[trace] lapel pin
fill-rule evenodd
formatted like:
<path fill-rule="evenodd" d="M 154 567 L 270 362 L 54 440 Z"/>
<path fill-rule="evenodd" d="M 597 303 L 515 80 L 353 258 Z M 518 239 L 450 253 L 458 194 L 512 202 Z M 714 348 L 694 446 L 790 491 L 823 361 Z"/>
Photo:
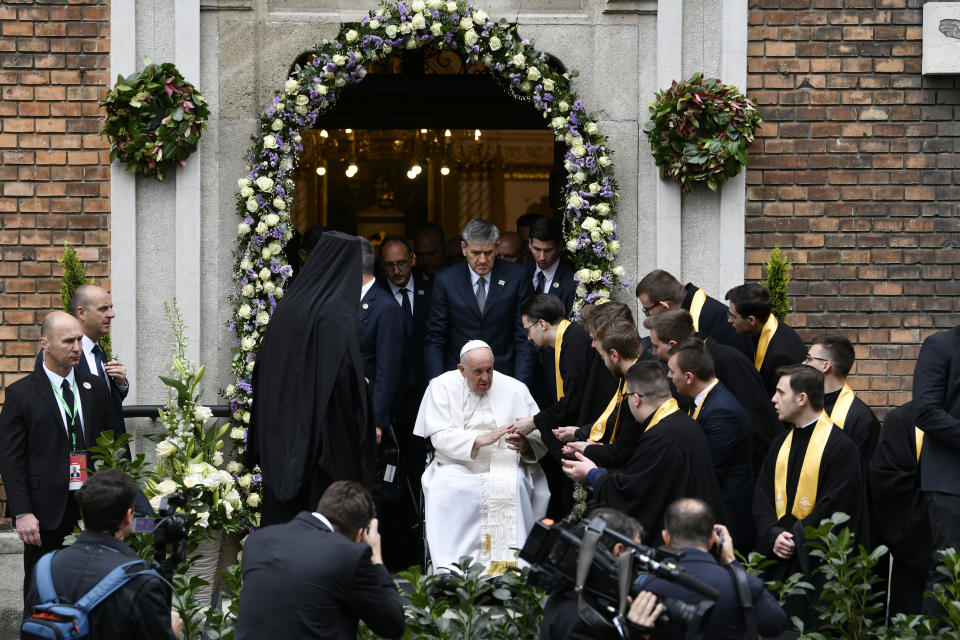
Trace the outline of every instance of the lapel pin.
<path fill-rule="evenodd" d="M 365 302 L 362 306 L 363 309 L 368 309 L 369 307 L 370 306 L 366 303 Z"/>
<path fill-rule="evenodd" d="M 417 295 L 424 295 L 424 290 L 417 290 Z"/>
<path fill-rule="evenodd" d="M 503 286 L 505 285 L 505 281 L 503 280 L 499 280 L 498 283 L 498 285 Z"/>
<path fill-rule="evenodd" d="M 85 389 L 89 390 L 92 388 L 90 383 L 88 382 L 83 382 L 82 385 Z"/>
<path fill-rule="evenodd" d="M 558 282 L 554 282 L 552 285 L 553 288 L 559 288 L 559 284 Z"/>

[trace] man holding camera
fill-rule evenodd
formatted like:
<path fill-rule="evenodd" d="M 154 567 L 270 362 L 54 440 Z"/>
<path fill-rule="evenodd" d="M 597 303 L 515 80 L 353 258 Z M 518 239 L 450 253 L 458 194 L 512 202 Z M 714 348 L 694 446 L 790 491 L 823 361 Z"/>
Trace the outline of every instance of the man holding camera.
<path fill-rule="evenodd" d="M 318 638 L 344 640 L 356 638 L 358 621 L 363 620 L 375 635 L 397 639 L 404 633 L 404 614 L 397 588 L 383 565 L 374 504 L 367 490 L 355 481 L 337 481 L 325 490 L 314 513 L 303 511 L 288 523 L 265 527 L 251 534 L 243 546 L 242 567 L 244 588 L 240 599 L 236 636 L 238 640 L 270 638 Z"/>
<path fill-rule="evenodd" d="M 786 629 L 787 615 L 757 577 L 748 574 L 734 561 L 733 540 L 724 526 L 716 524 L 713 512 L 704 501 L 694 498 L 684 498 L 671 503 L 665 512 L 662 536 L 667 546 L 683 550 L 682 564 L 687 575 L 698 579 L 715 588 L 720 594 L 704 630 L 703 639 L 708 640 L 735 639 L 778 636 Z M 671 598 L 695 604 L 703 600 L 702 596 L 674 582 L 651 576 L 640 586 L 662 598 Z M 679 639 L 686 637 L 687 630 L 672 623 L 657 628 L 654 638 Z M 745 602 L 742 594 L 749 594 L 749 602 Z"/>
<path fill-rule="evenodd" d="M 93 474 L 75 494 L 85 528 L 74 544 L 59 552 L 52 560 L 51 571 L 54 588 L 61 602 L 76 602 L 115 568 L 138 557 L 123 541 L 132 528 L 136 488 L 124 473 L 110 469 Z M 90 615 L 90 639 L 134 638 L 171 640 L 180 633 L 182 622 L 178 614 L 170 609 L 170 590 L 154 573 L 134 577 L 93 609 Z M 31 574 L 26 600 L 28 610 L 40 602 L 35 579 Z"/>

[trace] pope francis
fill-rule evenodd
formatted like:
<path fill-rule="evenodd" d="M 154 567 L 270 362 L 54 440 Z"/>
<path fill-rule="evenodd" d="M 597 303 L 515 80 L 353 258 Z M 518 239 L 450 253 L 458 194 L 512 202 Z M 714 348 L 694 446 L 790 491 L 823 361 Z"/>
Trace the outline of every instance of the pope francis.
<path fill-rule="evenodd" d="M 518 416 L 534 415 L 538 408 L 526 386 L 518 380 L 493 370 L 494 358 L 490 347 L 482 341 L 474 340 L 463 345 L 457 369 L 439 375 L 430 382 L 420 407 L 414 431 L 419 437 L 430 438 L 436 453 L 422 478 L 425 507 L 426 536 L 434 571 L 450 567 L 464 554 L 485 565 L 490 573 L 502 573 L 506 567 L 516 564 L 513 548 L 521 548 L 534 523 L 545 514 L 549 496 L 546 479 L 537 461 L 547 451 L 536 430 L 524 438 L 509 429 Z"/>

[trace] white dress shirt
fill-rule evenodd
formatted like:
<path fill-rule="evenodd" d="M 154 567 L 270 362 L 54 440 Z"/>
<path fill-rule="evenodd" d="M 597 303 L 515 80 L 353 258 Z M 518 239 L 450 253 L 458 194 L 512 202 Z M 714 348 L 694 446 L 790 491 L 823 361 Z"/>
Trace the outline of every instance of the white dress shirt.
<path fill-rule="evenodd" d="M 398 304 L 402 306 L 402 294 L 401 290 L 405 287 L 408 291 L 407 296 L 410 304 L 411 312 L 412 313 L 414 309 L 415 293 L 415 281 L 413 275 L 411 274 L 405 286 L 396 285 L 392 280 L 387 280 L 388 284 L 393 295 Z"/>
<path fill-rule="evenodd" d="M 535 267 L 532 280 L 534 292 L 537 292 L 537 275 L 542 272 L 545 278 L 544 293 L 548 293 L 551 291 L 552 283 L 557 271 L 560 262 L 559 257 L 555 262 L 546 269 L 542 270 L 537 266 Z"/>
<path fill-rule="evenodd" d="M 85 433 L 83 426 L 83 416 L 82 407 L 79 389 L 75 389 L 75 380 L 74 371 L 72 368 L 66 377 L 62 377 L 48 369 L 44 362 L 43 370 L 53 386 L 57 389 L 57 393 L 61 393 L 61 385 L 65 379 L 75 394 L 76 402 L 75 406 L 78 408 L 81 428 Z M 63 427 L 69 438 L 69 432 L 67 426 L 67 417 L 63 407 L 59 401 L 56 402 L 61 416 Z"/>

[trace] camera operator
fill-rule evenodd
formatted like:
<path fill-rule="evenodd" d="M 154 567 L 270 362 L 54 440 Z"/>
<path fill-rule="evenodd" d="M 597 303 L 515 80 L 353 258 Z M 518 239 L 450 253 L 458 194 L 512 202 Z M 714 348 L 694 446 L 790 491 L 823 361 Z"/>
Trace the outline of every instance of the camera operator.
<path fill-rule="evenodd" d="M 734 559 L 733 542 L 726 527 L 716 524 L 713 512 L 704 501 L 694 498 L 683 498 L 670 504 L 665 512 L 662 536 L 666 545 L 684 551 L 682 563 L 687 574 L 708 584 L 720 592 L 720 596 L 707 623 L 703 638 L 708 640 L 754 638 L 779 636 L 786 629 L 787 615 L 757 577 L 748 574 Z M 691 603 L 702 601 L 702 596 L 676 583 L 649 576 L 639 586 L 662 597 L 668 597 Z M 654 639 L 681 639 L 686 637 L 686 630 L 669 623 L 657 628 Z M 737 573 L 747 582 L 742 586 L 749 591 L 749 610 L 743 606 L 738 594 Z"/>
<path fill-rule="evenodd" d="M 558 591 L 551 594 L 545 603 L 543 620 L 540 630 L 540 640 L 591 640 L 620 639 L 618 633 L 611 627 L 590 626 L 580 618 L 578 611 L 578 596 L 572 591 Z M 652 627 L 663 609 L 652 594 L 641 592 L 631 605 L 628 620 L 641 629 L 632 629 L 630 637 L 634 639 L 646 637 L 645 631 Z M 607 528 L 641 543 L 642 527 L 637 520 L 619 511 L 608 508 L 596 508 L 587 515 L 587 520 L 600 516 L 606 521 Z M 624 543 L 617 542 L 610 548 L 614 557 L 619 557 L 624 550 Z"/>
<path fill-rule="evenodd" d="M 333 640 L 356 639 L 358 620 L 363 620 L 375 635 L 398 639 L 404 632 L 404 616 L 402 604 L 394 582 L 383 565 L 374 504 L 367 490 L 355 481 L 337 481 L 325 490 L 314 513 L 303 511 L 288 523 L 268 526 L 253 533 L 245 541 L 242 558 L 243 589 L 240 599 L 236 638 L 240 640 L 271 638 L 321 638 Z"/>
<path fill-rule="evenodd" d="M 59 552 L 53 559 L 51 570 L 55 590 L 61 602 L 75 602 L 115 568 L 138 557 L 122 540 L 131 532 L 137 490 L 128 477 L 119 471 L 110 469 L 93 474 L 75 494 L 85 528 L 72 545 Z M 170 593 L 166 585 L 155 575 L 136 576 L 92 610 L 90 617 L 90 639 L 158 639 L 171 640 L 180 634 L 182 623 L 179 615 L 170 608 Z M 31 581 L 26 600 L 28 610 L 40 601 L 34 576 L 29 576 Z M 143 569 L 150 568 L 144 563 Z"/>

